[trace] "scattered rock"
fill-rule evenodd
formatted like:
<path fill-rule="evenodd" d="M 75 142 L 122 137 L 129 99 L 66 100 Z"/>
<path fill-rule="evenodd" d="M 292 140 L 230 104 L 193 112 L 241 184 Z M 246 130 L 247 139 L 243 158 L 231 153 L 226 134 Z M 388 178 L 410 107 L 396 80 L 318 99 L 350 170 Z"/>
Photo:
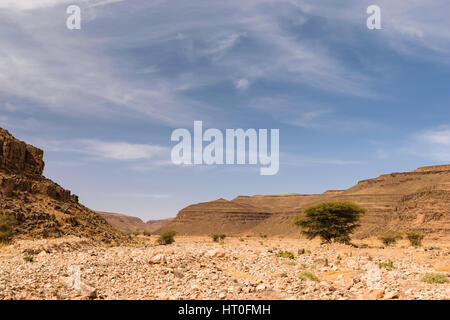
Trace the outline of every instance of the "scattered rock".
<path fill-rule="evenodd" d="M 225 253 L 226 254 L 224 250 L 220 248 L 216 248 L 218 249 L 213 249 L 209 251 L 208 252 L 208 256 L 212 258 L 218 258 L 225 257 Z"/>
<path fill-rule="evenodd" d="M 93 299 L 97 298 L 97 289 L 84 283 L 83 282 L 80 286 L 80 293 L 83 297 L 91 299 Z"/>

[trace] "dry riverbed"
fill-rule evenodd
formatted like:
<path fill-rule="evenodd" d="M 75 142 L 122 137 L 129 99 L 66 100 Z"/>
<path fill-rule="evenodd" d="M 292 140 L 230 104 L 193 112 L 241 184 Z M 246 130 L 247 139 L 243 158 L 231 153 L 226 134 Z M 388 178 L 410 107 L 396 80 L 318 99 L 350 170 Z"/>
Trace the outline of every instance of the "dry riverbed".
<path fill-rule="evenodd" d="M 74 238 L 29 241 L 21 240 L 9 246 L 0 248 L 0 299 L 450 299 L 450 283 L 430 284 L 420 280 L 428 273 L 438 273 L 450 280 L 450 246 L 448 241 L 425 241 L 424 247 L 416 249 L 408 246 L 407 242 L 400 242 L 395 247 L 385 248 L 376 240 L 356 241 L 360 248 L 336 244 L 322 245 L 317 241 L 294 239 L 247 237 L 239 238 L 226 238 L 224 243 L 219 244 L 206 237 L 176 237 L 176 242 L 166 246 L 154 246 L 155 238 L 140 236 L 138 246 L 104 247 L 89 240 Z M 276 257 L 280 251 L 289 251 L 282 257 Z"/>

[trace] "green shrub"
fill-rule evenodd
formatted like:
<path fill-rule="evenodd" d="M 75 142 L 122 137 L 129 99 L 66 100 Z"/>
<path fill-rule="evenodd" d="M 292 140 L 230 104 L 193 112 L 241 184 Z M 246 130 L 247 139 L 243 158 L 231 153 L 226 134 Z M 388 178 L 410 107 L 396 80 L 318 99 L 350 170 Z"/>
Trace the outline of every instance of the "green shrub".
<path fill-rule="evenodd" d="M 151 233 L 146 231 L 145 232 L 144 230 L 143 235 L 149 237 L 151 236 Z"/>
<path fill-rule="evenodd" d="M 157 241 L 158 241 L 158 244 L 162 245 L 166 245 L 171 244 L 175 241 L 174 238 L 175 234 L 176 236 L 176 231 L 170 230 L 167 231 L 161 234 Z"/>
<path fill-rule="evenodd" d="M 33 256 L 30 256 L 28 255 L 24 257 L 24 261 L 29 262 L 33 262 L 34 260 Z"/>
<path fill-rule="evenodd" d="M 285 261 L 284 264 L 291 266 L 295 266 L 298 264 L 294 261 Z"/>
<path fill-rule="evenodd" d="M 380 262 L 379 264 L 379 268 L 384 268 L 389 269 L 389 270 L 393 268 L 393 261 L 389 260 L 385 262 Z"/>
<path fill-rule="evenodd" d="M 292 259 L 294 259 L 294 254 L 288 251 L 280 251 L 275 255 L 278 257 Z"/>
<path fill-rule="evenodd" d="M 396 231 L 389 231 L 379 235 L 378 239 L 386 246 L 394 245 L 397 241 L 398 240 L 402 239 L 402 234 Z"/>
<path fill-rule="evenodd" d="M 303 281 L 305 281 L 307 280 L 319 282 L 319 280 L 316 275 L 313 274 L 313 273 L 306 271 L 302 271 L 298 276 L 299 279 Z"/>
<path fill-rule="evenodd" d="M 226 235 L 221 233 L 214 233 L 216 234 L 212 234 L 211 237 L 215 243 L 216 242 L 223 241 L 226 237 Z"/>
<path fill-rule="evenodd" d="M 446 275 L 438 273 L 428 273 L 423 276 L 421 280 L 421 281 L 426 283 L 433 284 L 440 284 L 449 283 L 449 281 Z"/>
<path fill-rule="evenodd" d="M 305 215 L 303 216 L 294 218 L 293 224 L 302 228 L 302 233 L 310 240 L 318 236 L 322 239 L 323 242 L 329 243 L 332 241 L 344 243 L 350 243 L 350 236 L 354 229 L 359 226 L 358 222 L 361 215 L 365 213 L 366 210 L 353 203 L 349 202 L 324 202 L 319 204 L 308 207 L 304 210 Z"/>
<path fill-rule="evenodd" d="M 424 237 L 425 236 L 417 232 L 411 231 L 406 233 L 407 238 L 412 246 L 416 247 L 420 247 L 422 245 L 422 241 Z"/>
<path fill-rule="evenodd" d="M 10 242 L 12 239 L 14 232 L 14 228 L 17 223 L 17 222 L 16 218 L 12 215 L 4 214 L 0 214 L 0 243 L 6 244 Z"/>

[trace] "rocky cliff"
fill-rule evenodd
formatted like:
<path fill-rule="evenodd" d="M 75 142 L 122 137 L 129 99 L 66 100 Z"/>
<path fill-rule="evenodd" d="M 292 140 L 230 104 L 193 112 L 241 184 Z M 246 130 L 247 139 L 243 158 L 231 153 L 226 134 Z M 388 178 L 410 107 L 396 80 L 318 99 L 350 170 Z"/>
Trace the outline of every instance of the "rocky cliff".
<path fill-rule="evenodd" d="M 172 228 L 188 234 L 207 234 L 213 231 L 224 231 L 259 234 L 278 235 L 298 235 L 300 230 L 291 225 L 293 217 L 301 215 L 305 207 L 324 201 L 352 201 L 367 209 L 367 214 L 362 217 L 361 226 L 356 232 L 356 236 L 362 238 L 375 235 L 388 230 L 395 230 L 404 231 L 413 229 L 437 236 L 450 236 L 450 165 L 437 166 L 424 167 L 409 172 L 385 174 L 373 179 L 362 180 L 352 187 L 346 190 L 332 190 L 319 194 L 303 195 L 299 194 L 273 195 L 240 196 L 230 201 L 223 200 L 204 203 L 188 207 L 180 211 L 173 223 L 169 224 L 166 228 Z M 230 207 L 224 215 L 225 206 L 218 206 L 219 203 Z M 259 219 L 252 219 L 256 214 Z M 231 220 L 234 224 L 230 225 Z"/>
<path fill-rule="evenodd" d="M 119 241 L 124 238 L 122 234 L 114 230 L 106 221 L 93 211 L 85 207 L 78 202 L 78 197 L 50 180 L 42 176 L 44 168 L 43 151 L 15 138 L 7 131 L 0 127 L 0 214 L 13 214 L 18 222 L 15 232 L 17 238 L 36 238 L 57 237 L 65 235 L 73 235 L 85 237 L 107 242 L 114 240 Z"/>

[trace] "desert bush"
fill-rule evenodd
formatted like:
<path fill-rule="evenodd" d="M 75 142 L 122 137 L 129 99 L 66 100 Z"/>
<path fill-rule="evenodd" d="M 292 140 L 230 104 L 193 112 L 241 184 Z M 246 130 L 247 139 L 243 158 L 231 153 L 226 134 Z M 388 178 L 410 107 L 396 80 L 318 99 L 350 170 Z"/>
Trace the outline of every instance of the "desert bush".
<path fill-rule="evenodd" d="M 385 261 L 387 262 L 380 262 L 379 264 L 379 268 L 382 268 L 389 269 L 389 270 L 393 268 L 393 261 L 389 260 Z"/>
<path fill-rule="evenodd" d="M 299 279 L 303 281 L 309 280 L 319 282 L 319 280 L 316 275 L 312 273 L 307 271 L 302 271 L 298 276 Z"/>
<path fill-rule="evenodd" d="M 145 231 L 144 230 L 143 235 L 148 237 L 152 235 L 150 234 L 152 233 Z"/>
<path fill-rule="evenodd" d="M 449 281 L 446 275 L 438 273 L 428 273 L 423 276 L 421 280 L 421 281 L 426 283 L 433 284 L 440 284 L 449 283 Z"/>
<path fill-rule="evenodd" d="M 263 238 L 267 238 L 268 237 L 267 234 L 260 233 L 260 237 Z"/>
<path fill-rule="evenodd" d="M 411 231 L 406 233 L 407 238 L 412 246 L 416 247 L 420 247 L 422 245 L 422 241 L 424 237 L 423 235 L 417 232 Z"/>
<path fill-rule="evenodd" d="M 158 244 L 162 245 L 166 245 L 171 244 L 175 241 L 174 236 L 176 235 L 176 231 L 171 230 L 165 231 L 167 232 L 162 233 L 158 239 Z"/>
<path fill-rule="evenodd" d="M 302 233 L 310 240 L 318 236 L 322 239 L 323 242 L 329 243 L 332 241 L 344 243 L 350 243 L 350 235 L 359 224 L 358 223 L 361 215 L 365 213 L 365 209 L 351 202 L 325 202 L 308 207 L 304 211 L 305 215 L 303 216 L 294 218 L 293 224 L 302 228 Z"/>
<path fill-rule="evenodd" d="M 29 262 L 33 262 L 34 260 L 33 256 L 28 255 L 24 257 L 24 261 Z"/>
<path fill-rule="evenodd" d="M 288 251 L 280 251 L 275 255 L 278 257 L 292 259 L 294 259 L 294 254 Z"/>
<path fill-rule="evenodd" d="M 4 214 L 0 214 L 0 243 L 1 243 L 5 244 L 10 242 L 14 233 L 14 228 L 17 223 L 17 221 L 13 215 Z"/>
<path fill-rule="evenodd" d="M 397 241 L 398 240 L 402 239 L 402 236 L 400 232 L 394 231 L 389 231 L 379 235 L 378 239 L 386 246 L 394 245 Z"/>
<path fill-rule="evenodd" d="M 216 234 L 212 234 L 211 237 L 215 243 L 216 242 L 223 241 L 226 237 L 226 235 L 221 233 L 214 233 Z"/>

